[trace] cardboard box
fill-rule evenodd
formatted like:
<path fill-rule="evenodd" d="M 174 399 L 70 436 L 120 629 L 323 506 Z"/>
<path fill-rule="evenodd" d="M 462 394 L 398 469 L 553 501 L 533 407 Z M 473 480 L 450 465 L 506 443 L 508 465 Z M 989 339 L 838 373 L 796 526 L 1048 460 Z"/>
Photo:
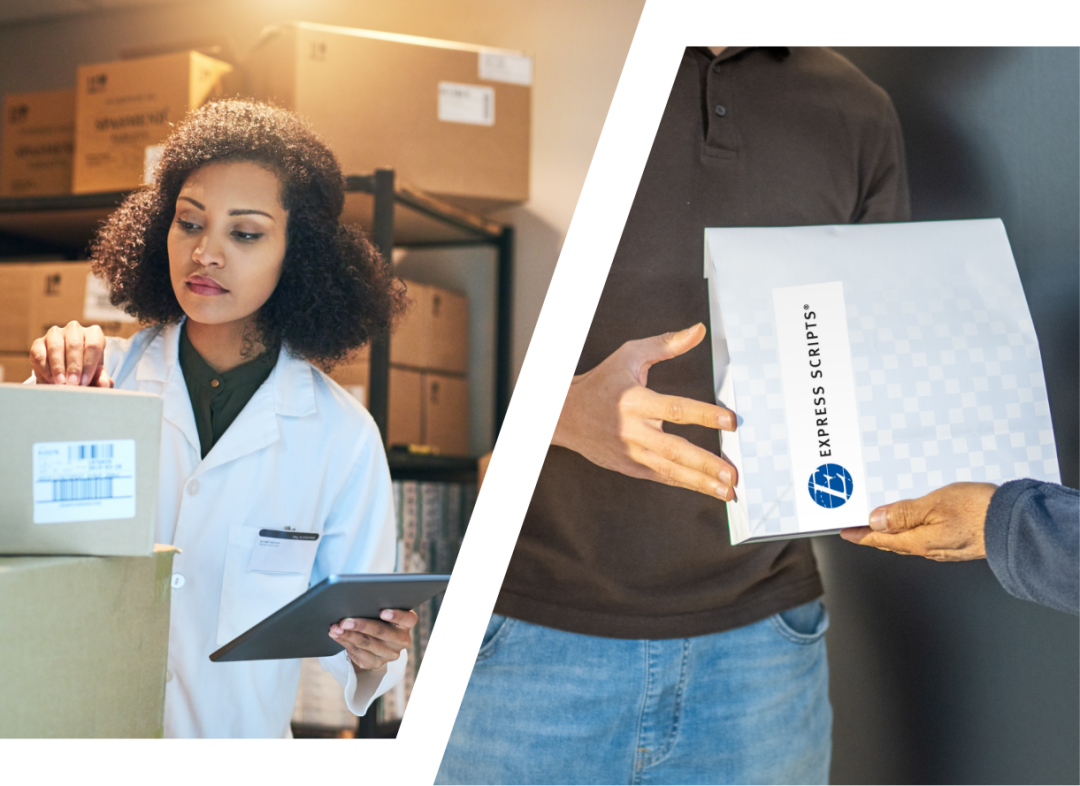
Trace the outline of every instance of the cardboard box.
<path fill-rule="evenodd" d="M 75 97 L 73 89 L 28 93 L 11 93 L 4 96 L 3 116 L 0 122 L 0 197 L 21 197 L 66 194 L 71 193 L 74 140 Z"/>
<path fill-rule="evenodd" d="M 466 296 L 430 286 L 424 306 L 427 312 L 427 350 L 423 369 L 463 374 L 468 373 L 469 355 L 469 324 L 468 301 Z"/>
<path fill-rule="evenodd" d="M 389 393 L 390 399 L 387 430 L 388 434 L 387 444 L 392 445 L 424 444 L 422 405 L 422 373 L 413 370 L 391 367 L 389 375 Z"/>
<path fill-rule="evenodd" d="M 41 554 L 144 556 L 152 553 L 157 497 L 162 408 L 161 398 L 150 394 L 92 388 L 42 385 L 0 384 L 0 535 L 0 555 Z"/>
<path fill-rule="evenodd" d="M 165 545 L 142 557 L 0 557 L 0 595 L 6 600 L 0 607 L 0 738 L 163 737 L 170 608 L 170 578 L 174 548 Z M 58 642 L 58 626 L 70 640 L 71 647 Z"/>
<path fill-rule="evenodd" d="M 75 194 L 126 190 L 142 186 L 147 147 L 158 145 L 166 139 L 175 125 L 192 109 L 221 94 L 221 78 L 233 68 L 228 64 L 194 51 L 81 66 L 77 70 L 75 125 L 75 152 L 72 189 Z"/>
<path fill-rule="evenodd" d="M 440 40 L 357 29 L 295 22 L 267 28 L 245 61 L 248 89 L 256 98 L 272 100 L 305 116 L 335 152 L 346 174 L 364 174 L 386 165 L 394 168 L 399 178 L 442 198 L 481 212 L 529 199 L 529 164 L 531 59 L 515 52 Z"/>
<path fill-rule="evenodd" d="M 27 352 L 19 353 L 0 353 L 0 383 L 13 383 L 17 384 L 25 382 L 30 376 L 32 372 L 32 367 Z M 4 417 L 1 412 L 0 417 Z"/>
<path fill-rule="evenodd" d="M 422 382 L 420 372 L 391 366 L 389 373 L 389 406 L 387 430 L 388 445 L 423 444 L 422 409 Z M 350 357 L 350 362 L 334 368 L 329 376 L 367 407 L 368 401 L 370 367 L 367 351 L 361 351 L 360 356 Z"/>
<path fill-rule="evenodd" d="M 404 319 L 400 322 L 391 338 L 391 363 L 400 366 L 462 374 L 468 373 L 469 353 L 469 319 L 467 298 L 463 295 L 433 286 L 414 282 L 406 282 L 412 304 Z"/>
<path fill-rule="evenodd" d="M 0 263 L 0 353 L 26 353 L 33 342 L 54 325 L 63 326 L 74 319 L 85 325 L 99 324 L 107 335 L 126 337 L 135 333 L 140 327 L 134 319 L 108 303 L 105 284 L 92 275 L 89 262 L 30 262 L 24 263 Z"/>
<path fill-rule="evenodd" d="M 426 358 L 426 345 L 429 337 L 427 316 L 429 309 L 427 303 L 430 287 L 413 281 L 405 281 L 409 303 L 409 308 L 395 325 L 390 341 L 390 362 L 394 365 L 422 369 Z"/>
<path fill-rule="evenodd" d="M 423 372 L 423 444 L 430 445 L 443 455 L 467 456 L 470 452 L 470 413 L 468 383 L 467 379 L 433 372 Z"/>

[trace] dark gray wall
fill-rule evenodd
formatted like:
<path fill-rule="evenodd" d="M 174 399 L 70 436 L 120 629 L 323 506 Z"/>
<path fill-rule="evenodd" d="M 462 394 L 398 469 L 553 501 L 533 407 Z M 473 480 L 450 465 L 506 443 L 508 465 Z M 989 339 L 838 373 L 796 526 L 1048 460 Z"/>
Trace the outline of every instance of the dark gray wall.
<path fill-rule="evenodd" d="M 833 624 L 828 635 L 835 716 L 833 778 L 834 783 L 1077 783 L 1080 779 L 1080 630 L 1076 618 L 1011 598 L 999 587 L 986 563 L 941 564 L 857 547 L 832 537 L 816 539 Z M 1078 487 L 1080 238 L 1078 234 L 1080 151 L 1080 50 L 1073 48 L 838 48 L 892 96 L 905 132 L 914 220 L 1000 217 L 1004 221 L 1039 338 L 1064 484 Z"/>

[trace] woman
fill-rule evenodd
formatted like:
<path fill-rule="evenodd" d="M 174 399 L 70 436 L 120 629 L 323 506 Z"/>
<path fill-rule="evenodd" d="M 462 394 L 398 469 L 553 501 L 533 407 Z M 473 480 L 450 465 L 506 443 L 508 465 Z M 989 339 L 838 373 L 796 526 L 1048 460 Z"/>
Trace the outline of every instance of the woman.
<path fill-rule="evenodd" d="M 157 393 L 165 400 L 156 541 L 175 545 L 165 720 L 165 736 L 287 736 L 300 673 L 299 660 L 211 663 L 208 655 L 331 573 L 390 572 L 393 568 L 395 533 L 389 473 L 379 434 L 367 411 L 311 363 L 326 368 L 389 327 L 405 301 L 403 290 L 369 242 L 338 220 L 344 204 L 343 177 L 331 152 L 299 119 L 283 110 L 237 99 L 210 104 L 190 114 L 165 143 L 154 186 L 131 194 L 101 230 L 92 249 L 93 270 L 110 283 L 113 302 L 149 326 L 128 340 L 105 339 L 98 327 L 54 327 L 31 348 L 37 382 L 108 387 Z M 401 678 L 416 614 L 385 610 L 381 620 L 342 620 L 328 631 L 346 650 L 321 662 L 342 684 L 348 707 L 357 714 Z M 259 533 L 266 530 L 312 532 L 317 540 L 278 539 L 267 547 Z"/>

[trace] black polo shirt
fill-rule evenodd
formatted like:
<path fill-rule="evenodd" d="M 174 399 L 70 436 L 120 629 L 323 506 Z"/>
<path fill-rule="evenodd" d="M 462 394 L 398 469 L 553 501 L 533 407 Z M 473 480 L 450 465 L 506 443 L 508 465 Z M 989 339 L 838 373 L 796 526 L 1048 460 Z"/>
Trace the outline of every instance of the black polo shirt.
<path fill-rule="evenodd" d="M 686 49 L 576 371 L 592 369 L 625 342 L 709 322 L 707 289 L 703 274 L 703 231 L 706 227 L 803 225 L 907 220 L 909 211 L 901 131 L 889 97 L 842 57 L 826 49 L 730 48 L 716 58 L 705 48 Z M 822 588 L 808 540 L 730 546 L 725 503 L 699 493 L 632 478 L 596 466 L 571 450 L 550 447 L 495 609 L 497 613 L 572 632 L 618 638 L 655 639 L 704 635 L 751 623 L 819 596 Z M 715 402 L 709 339 L 688 353 L 650 367 L 648 387 L 663 393 Z M 701 427 L 664 425 L 666 430 L 712 452 L 718 452 L 717 432 Z"/>

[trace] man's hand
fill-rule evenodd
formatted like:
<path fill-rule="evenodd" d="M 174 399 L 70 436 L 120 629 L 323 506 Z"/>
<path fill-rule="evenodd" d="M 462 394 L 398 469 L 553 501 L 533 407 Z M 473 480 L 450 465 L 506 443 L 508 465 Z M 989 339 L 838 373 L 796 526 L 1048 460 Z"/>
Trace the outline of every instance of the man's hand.
<path fill-rule="evenodd" d="M 646 387 L 649 368 L 656 363 L 683 354 L 699 344 L 706 334 L 701 323 L 683 331 L 627 342 L 593 369 L 573 379 L 551 443 L 577 452 L 595 464 L 631 477 L 650 480 L 697 491 L 726 501 L 733 499 L 737 475 L 733 466 L 716 455 L 692 444 L 683 438 L 664 433 L 662 423 L 695 424 L 714 429 L 735 431 L 736 421 L 734 412 L 712 404 L 686 398 L 659 394 Z"/>
<path fill-rule="evenodd" d="M 30 351 L 30 360 L 38 383 L 74 386 L 93 386 L 111 388 L 114 384 L 105 371 L 103 363 L 105 346 L 105 338 L 101 328 L 96 325 L 85 327 L 74 320 L 63 328 L 52 326 L 45 336 L 34 341 Z"/>
<path fill-rule="evenodd" d="M 418 616 L 414 611 L 388 610 L 381 611 L 381 621 L 357 618 L 347 618 L 330 627 L 329 636 L 344 647 L 357 672 L 378 669 L 388 662 L 398 660 L 401 650 L 409 648 L 412 642 L 411 629 L 418 623 Z"/>
<path fill-rule="evenodd" d="M 875 509 L 870 515 L 870 526 L 843 530 L 840 537 L 851 542 L 903 554 L 916 555 L 940 561 L 961 561 L 985 558 L 984 528 L 987 509 L 997 486 L 987 483 L 954 483 L 913 500 L 901 501 Z"/>

